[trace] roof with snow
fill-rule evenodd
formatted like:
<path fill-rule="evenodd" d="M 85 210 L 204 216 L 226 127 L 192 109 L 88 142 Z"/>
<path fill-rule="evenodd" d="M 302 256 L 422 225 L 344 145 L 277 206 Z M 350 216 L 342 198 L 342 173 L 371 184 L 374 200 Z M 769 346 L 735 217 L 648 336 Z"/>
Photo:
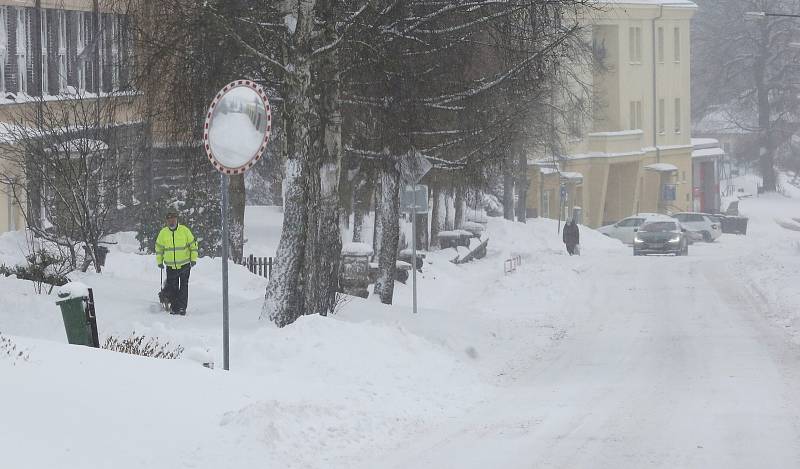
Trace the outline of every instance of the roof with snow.
<path fill-rule="evenodd" d="M 604 4 L 623 5 L 649 5 L 680 8 L 697 8 L 697 5 L 693 1 L 685 0 L 598 0 L 598 3 Z"/>
<path fill-rule="evenodd" d="M 709 148 L 705 149 L 695 150 L 692 153 L 692 159 L 713 159 L 722 158 L 725 156 L 725 152 L 720 148 Z"/>
<path fill-rule="evenodd" d="M 718 139 L 712 138 L 692 138 L 691 143 L 694 149 L 713 148 L 719 146 L 719 142 Z"/>
<path fill-rule="evenodd" d="M 677 166 L 667 163 L 653 163 L 655 164 L 646 165 L 645 168 L 651 170 L 659 172 L 671 172 L 678 171 Z"/>

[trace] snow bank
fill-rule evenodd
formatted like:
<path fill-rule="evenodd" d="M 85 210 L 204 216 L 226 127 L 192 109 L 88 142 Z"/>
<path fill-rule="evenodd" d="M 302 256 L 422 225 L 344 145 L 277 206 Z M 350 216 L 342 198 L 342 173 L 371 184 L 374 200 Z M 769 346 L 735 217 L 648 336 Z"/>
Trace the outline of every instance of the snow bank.
<path fill-rule="evenodd" d="M 55 295 L 35 295 L 29 281 L 0 277 L 0 328 L 31 353 L 29 361 L 11 365 L 0 361 L 0 373 L 12 386 L 0 387 L 0 401 L 14 403 L 4 412 L 0 443 L 4 465 L 11 467 L 257 467 L 380 467 L 386 452 L 403 446 L 410 438 L 464 418 L 478 405 L 496 398 L 498 390 L 513 385 L 520 371 L 560 342 L 585 310 L 580 292 L 595 288 L 597 264 L 632 254 L 626 245 L 580 226 L 582 256 L 566 256 L 557 220 L 531 219 L 526 224 L 488 217 L 483 235 L 489 238 L 487 257 L 462 265 L 451 264 L 455 248 L 428 252 L 418 278 L 418 314 L 411 313 L 411 283 L 395 285 L 394 306 L 384 306 L 374 299 L 350 299 L 330 317 L 308 316 L 281 330 L 259 319 L 266 281 L 239 266 L 230 266 L 231 371 L 222 371 L 221 302 L 221 260 L 202 257 L 191 274 L 187 317 L 164 315 L 157 302 L 160 275 L 153 256 L 141 255 L 129 233 L 116 236 L 103 273 L 75 273 L 74 280 L 93 286 L 101 341 L 109 335 L 127 336 L 134 332 L 185 347 L 182 360 L 158 360 L 66 345 Z M 751 217 L 752 236 L 725 236 L 706 251 L 742 255 L 730 268 L 751 279 L 777 307 L 774 314 L 789 325 L 797 325 L 799 298 L 793 285 L 800 271 L 799 233 L 786 231 L 774 222 L 775 216 L 790 218 L 798 203 L 780 195 L 743 200 L 741 209 Z M 280 234 L 280 208 L 248 206 L 245 255 L 273 256 Z M 19 240 L 13 234 L 0 237 L 0 252 L 17 250 Z M 513 274 L 503 272 L 505 259 L 520 256 L 522 263 Z M 631 265 L 649 268 L 663 259 L 638 259 Z M 599 286 L 613 291 L 613 279 Z M 200 366 L 213 361 L 215 370 Z"/>

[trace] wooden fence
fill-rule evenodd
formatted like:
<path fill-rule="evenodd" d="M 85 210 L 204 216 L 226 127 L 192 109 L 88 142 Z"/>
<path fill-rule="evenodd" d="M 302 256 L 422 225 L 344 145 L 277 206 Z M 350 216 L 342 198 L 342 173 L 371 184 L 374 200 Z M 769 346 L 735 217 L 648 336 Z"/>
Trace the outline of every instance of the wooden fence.
<path fill-rule="evenodd" d="M 272 275 L 273 265 L 273 257 L 257 257 L 250 255 L 242 259 L 234 260 L 236 264 L 245 266 L 251 273 L 270 279 Z"/>

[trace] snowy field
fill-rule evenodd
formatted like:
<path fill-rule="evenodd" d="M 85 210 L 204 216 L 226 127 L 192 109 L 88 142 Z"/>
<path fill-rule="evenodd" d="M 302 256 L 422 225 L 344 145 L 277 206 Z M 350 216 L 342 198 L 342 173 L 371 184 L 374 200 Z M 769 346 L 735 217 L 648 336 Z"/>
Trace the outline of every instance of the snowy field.
<path fill-rule="evenodd" d="M 796 467 L 800 457 L 800 293 L 800 190 L 784 183 L 786 194 L 744 198 L 739 210 L 751 219 L 747 236 L 724 235 L 714 244 L 692 244 L 689 257 L 633 257 L 629 247 L 583 227 L 581 257 L 566 257 L 554 220 L 532 220 L 525 225 L 490 218 L 488 256 L 463 266 L 450 263 L 454 251 L 430 253 L 419 279 L 420 314 L 411 314 L 411 287 L 398 283 L 392 308 L 371 299 L 353 299 L 331 317 L 308 316 L 281 330 L 258 319 L 266 281 L 237 266 L 231 266 L 231 372 L 221 370 L 220 260 L 203 257 L 193 271 L 187 317 L 166 316 L 158 307 L 159 272 L 153 256 L 139 255 L 132 233 L 118 235 L 102 274 L 86 273 L 73 276 L 94 289 L 101 340 L 110 335 L 146 334 L 186 348 L 180 360 L 157 360 L 67 345 L 55 296 L 36 295 L 29 282 L 0 276 L 0 331 L 28 353 L 28 360 L 0 357 L 0 461 L 8 468 L 235 468 L 487 468 Z M 273 207 L 249 207 L 246 255 L 271 256 L 279 238 L 280 211 Z M 0 262 L 12 263 L 23 258 L 19 234 L 0 236 Z M 504 259 L 521 255 L 523 265 L 513 274 L 504 274 Z M 200 365 L 209 359 L 218 365 L 213 371 Z"/>

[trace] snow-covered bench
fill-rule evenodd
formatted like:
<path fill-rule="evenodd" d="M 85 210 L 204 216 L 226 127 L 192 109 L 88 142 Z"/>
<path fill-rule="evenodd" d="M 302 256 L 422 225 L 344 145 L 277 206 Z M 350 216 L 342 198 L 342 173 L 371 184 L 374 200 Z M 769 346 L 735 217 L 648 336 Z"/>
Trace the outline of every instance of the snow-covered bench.
<path fill-rule="evenodd" d="M 469 247 L 469 240 L 475 237 L 476 235 L 469 231 L 461 229 L 439 232 L 437 235 L 440 247 L 443 249 L 460 246 Z"/>

